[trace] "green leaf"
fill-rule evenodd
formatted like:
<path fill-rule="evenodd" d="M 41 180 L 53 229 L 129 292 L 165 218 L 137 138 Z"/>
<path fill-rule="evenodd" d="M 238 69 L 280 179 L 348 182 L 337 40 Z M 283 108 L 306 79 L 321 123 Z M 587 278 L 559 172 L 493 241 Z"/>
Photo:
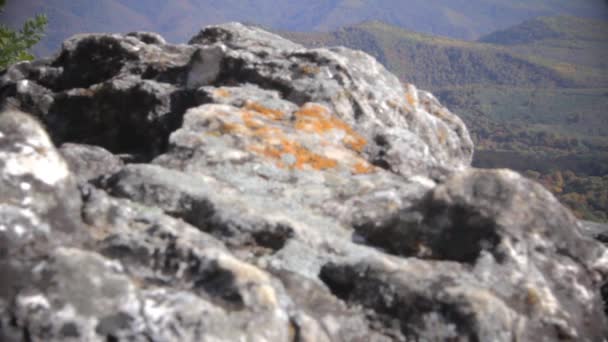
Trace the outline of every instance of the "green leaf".
<path fill-rule="evenodd" d="M 39 42 L 44 35 L 44 31 L 48 22 L 47 16 L 39 14 L 33 18 L 27 19 L 19 31 L 13 30 L 4 25 L 0 24 L 0 69 L 3 69 L 16 62 L 27 60 L 31 60 L 35 57 L 28 50 Z M 0 12 L 7 1 L 0 0 Z"/>

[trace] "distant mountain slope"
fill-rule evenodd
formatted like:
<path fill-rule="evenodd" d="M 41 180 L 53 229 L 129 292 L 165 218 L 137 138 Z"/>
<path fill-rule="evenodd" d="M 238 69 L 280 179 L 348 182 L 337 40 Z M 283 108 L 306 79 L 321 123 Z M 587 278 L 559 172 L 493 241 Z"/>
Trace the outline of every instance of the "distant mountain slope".
<path fill-rule="evenodd" d="M 538 56 L 561 63 L 560 67 L 564 70 L 571 69 L 570 73 L 585 72 L 585 70 L 576 70 L 576 67 L 595 68 L 594 72 L 604 72 L 605 76 L 608 71 L 608 21 L 604 21 L 561 16 L 559 17 L 546 17 L 533 19 L 516 26 L 484 36 L 479 40 L 483 42 L 507 46 L 510 50 L 521 54 Z"/>
<path fill-rule="evenodd" d="M 160 33 L 173 42 L 185 41 L 203 26 L 228 21 L 239 21 L 253 23 L 276 29 L 294 31 L 326 31 L 370 20 L 378 20 L 411 30 L 463 39 L 476 39 L 485 34 L 514 25 L 528 19 L 543 15 L 559 15 L 563 14 L 608 19 L 608 5 L 602 0 L 410 0 L 309 0 L 305 1 L 287 0 L 259 0 L 253 1 L 231 0 L 176 0 L 170 1 L 150 0 L 9 0 L 5 12 L 0 15 L 0 21 L 16 26 L 34 13 L 47 13 L 49 17 L 49 34 L 37 51 L 44 54 L 55 50 L 61 41 L 75 33 L 97 31 L 115 31 L 152 30 Z"/>
<path fill-rule="evenodd" d="M 341 45 L 363 50 L 373 55 L 404 81 L 429 89 L 435 89 L 448 86 L 460 86 L 468 84 L 481 84 L 548 87 L 576 87 L 580 85 L 577 79 L 550 66 L 550 63 L 543 63 L 525 56 L 515 54 L 501 46 L 463 41 L 416 33 L 379 22 L 369 22 L 328 33 L 280 33 L 291 39 L 309 46 Z"/>

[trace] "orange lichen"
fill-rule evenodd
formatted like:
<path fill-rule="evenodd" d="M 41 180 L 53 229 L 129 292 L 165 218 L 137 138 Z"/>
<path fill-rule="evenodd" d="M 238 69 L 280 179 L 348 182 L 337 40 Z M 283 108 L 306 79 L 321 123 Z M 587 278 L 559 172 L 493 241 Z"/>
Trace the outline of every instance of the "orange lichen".
<path fill-rule="evenodd" d="M 309 75 L 313 75 L 319 73 L 321 69 L 320 68 L 320 67 L 313 65 L 303 65 L 301 66 L 300 67 L 300 71 L 305 74 Z"/>
<path fill-rule="evenodd" d="M 276 127 L 266 126 L 261 126 L 263 127 L 256 128 L 253 133 L 256 136 L 264 138 L 268 138 L 272 136 L 280 136 L 282 133 L 281 129 L 280 129 Z"/>
<path fill-rule="evenodd" d="M 256 116 L 253 112 L 247 111 L 243 111 L 242 113 L 241 111 L 242 119 L 246 127 L 250 129 L 257 129 L 266 126 L 264 122 L 258 118 L 256 118 Z"/>
<path fill-rule="evenodd" d="M 230 96 L 230 92 L 227 89 L 221 88 L 214 90 L 214 95 L 217 97 L 222 97 L 224 98 Z"/>
<path fill-rule="evenodd" d="M 367 143 L 365 139 L 355 132 L 350 125 L 336 117 L 332 116 L 325 107 L 315 104 L 309 104 L 302 107 L 299 111 L 295 113 L 296 120 L 295 125 L 296 129 L 320 134 L 325 133 L 331 130 L 342 130 L 347 134 L 343 139 L 343 143 L 352 149 L 358 152 L 362 151 Z"/>
<path fill-rule="evenodd" d="M 367 143 L 365 139 L 356 133 L 353 132 L 345 137 L 342 142 L 352 149 L 358 152 L 362 152 Z"/>
<path fill-rule="evenodd" d="M 313 104 L 304 105 L 294 115 L 294 122 L 284 119 L 284 114 L 280 111 L 268 108 L 254 102 L 247 102 L 236 118 L 229 122 L 223 121 L 218 132 L 222 134 L 235 134 L 247 136 L 252 140 L 247 150 L 275 161 L 279 168 L 325 170 L 335 168 L 339 165 L 338 160 L 325 156 L 322 151 L 318 153 L 302 145 L 298 139 L 301 135 L 290 136 L 288 132 L 291 125 L 298 131 L 318 135 L 334 130 L 342 131 L 335 135 L 323 137 L 314 144 L 321 151 L 334 147 L 336 143 L 331 137 L 342 137 L 341 143 L 354 152 L 361 152 L 367 144 L 366 140 L 352 129 L 349 124 L 332 115 L 327 108 L 321 105 Z M 365 174 L 374 172 L 375 168 L 362 158 L 353 155 L 353 159 L 346 161 L 354 174 Z"/>
<path fill-rule="evenodd" d="M 295 114 L 296 121 L 295 126 L 296 129 L 314 133 L 324 133 L 333 129 L 339 129 L 344 130 L 348 125 L 340 120 L 331 117 L 327 109 L 319 105 L 313 104 L 309 104 L 300 108 Z"/>
<path fill-rule="evenodd" d="M 412 93 L 410 92 L 406 92 L 405 95 L 407 101 L 411 106 L 415 106 L 416 104 L 416 100 Z"/>
<path fill-rule="evenodd" d="M 249 100 L 243 108 L 252 111 L 254 111 L 263 115 L 273 120 L 280 120 L 284 117 L 284 113 L 278 110 L 272 109 L 264 106 L 258 103 L 250 101 Z"/>
<path fill-rule="evenodd" d="M 323 170 L 337 167 L 337 161 L 333 159 L 322 156 L 313 152 L 294 141 L 283 137 L 278 145 L 268 145 L 250 147 L 250 150 L 270 158 L 276 159 L 278 160 L 277 165 L 284 168 L 285 164 L 282 160 L 283 155 L 291 155 L 295 158 L 295 162 L 288 167 L 298 169 L 302 169 L 307 165 L 316 170 Z"/>
<path fill-rule="evenodd" d="M 361 160 L 356 163 L 353 168 L 352 173 L 357 174 L 369 174 L 374 172 L 374 166 L 368 163 L 367 161 Z"/>
<path fill-rule="evenodd" d="M 225 122 L 227 123 L 222 123 L 222 125 L 220 129 L 221 134 L 236 133 L 244 133 L 248 131 L 247 127 L 237 123 L 233 123 Z"/>

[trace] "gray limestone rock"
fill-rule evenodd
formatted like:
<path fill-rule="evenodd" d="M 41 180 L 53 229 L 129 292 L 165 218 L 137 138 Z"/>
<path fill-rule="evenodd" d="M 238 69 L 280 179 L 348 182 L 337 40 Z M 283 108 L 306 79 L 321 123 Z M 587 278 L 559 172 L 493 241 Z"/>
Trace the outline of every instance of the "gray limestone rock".
<path fill-rule="evenodd" d="M 603 306 L 599 292 L 591 292 L 583 289 L 599 288 L 604 275 L 605 249 L 579 232 L 577 219 L 541 186 L 509 170 L 469 170 L 457 174 L 437 187 L 418 203 L 416 210 L 407 209 L 381 221 L 370 221 L 361 224 L 356 228 L 371 244 L 379 246 L 395 254 L 445 262 L 457 262 L 470 270 L 454 268 L 441 274 L 425 275 L 440 282 L 433 286 L 458 286 L 461 290 L 470 286 L 461 284 L 469 276 L 475 277 L 475 286 L 493 297 L 490 303 L 482 305 L 490 311 L 465 325 L 477 327 L 465 333 L 461 331 L 456 335 L 479 340 L 533 340 L 537 334 L 551 340 L 563 338 L 578 340 L 582 339 L 593 340 L 602 339 L 605 322 L 589 327 L 587 322 L 602 316 Z M 513 315 L 524 313 L 543 319 L 520 321 L 520 330 L 503 336 L 504 327 L 511 326 L 520 318 L 512 320 Z M 415 289 L 416 296 L 428 297 L 438 295 L 425 289 Z M 344 282 L 359 284 L 360 280 L 339 278 L 336 286 Z M 501 315 L 494 305 L 498 305 L 512 313 Z M 364 266 L 356 264 L 341 269 L 348 273 L 351 266 L 357 269 Z M 503 324 L 503 328 L 498 327 L 486 328 L 487 324 Z M 449 321 L 450 317 L 443 317 L 446 325 L 458 323 Z M 361 293 L 347 295 L 354 298 L 360 298 Z M 440 272 L 437 267 L 429 273 Z M 326 274 L 332 279 L 334 271 Z M 439 312 L 440 317 L 450 313 Z M 382 280 L 389 284 L 394 282 Z"/>
<path fill-rule="evenodd" d="M 187 44 L 171 45 L 155 33 L 83 34 L 70 38 L 54 58 L 15 64 L 0 74 L 0 102 L 33 114 L 39 121 L 14 109 L 0 113 L 0 272 L 0 340 L 93 341 L 493 341 L 606 340 L 607 324 L 601 294 L 608 272 L 608 251 L 602 244 L 605 228 L 579 221 L 540 186 L 508 170 L 477 170 L 470 168 L 473 146 L 464 123 L 428 93 L 401 83 L 368 54 L 343 48 L 308 49 L 260 29 L 233 23 L 205 28 Z"/>
<path fill-rule="evenodd" d="M 39 253 L 44 253 L 44 249 L 53 245 L 70 245 L 86 240 L 86 233 L 80 229 L 82 223 L 80 218 L 81 198 L 74 179 L 65 162 L 52 144 L 47 134 L 36 120 L 21 112 L 10 110 L 0 113 L 0 248 L 3 257 L 2 263 L 10 263 L 12 256 L 34 257 Z"/>
<path fill-rule="evenodd" d="M 60 147 L 59 151 L 67 163 L 71 172 L 75 175 L 80 182 L 92 181 L 103 176 L 111 175 L 121 170 L 124 164 L 121 159 L 103 148 L 97 146 L 69 143 L 65 143 Z"/>

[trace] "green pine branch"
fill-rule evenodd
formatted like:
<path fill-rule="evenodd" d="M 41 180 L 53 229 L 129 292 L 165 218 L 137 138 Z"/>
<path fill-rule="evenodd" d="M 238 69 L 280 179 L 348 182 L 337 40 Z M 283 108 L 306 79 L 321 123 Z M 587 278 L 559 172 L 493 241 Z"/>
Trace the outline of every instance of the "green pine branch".
<path fill-rule="evenodd" d="M 28 51 L 42 39 L 48 20 L 45 15 L 39 14 L 33 18 L 27 19 L 19 31 L 12 30 L 4 24 L 0 24 L 0 70 L 5 68 L 14 63 L 26 60 L 31 60 L 35 57 Z M 0 0 L 0 12 L 5 4 L 6 0 Z"/>

